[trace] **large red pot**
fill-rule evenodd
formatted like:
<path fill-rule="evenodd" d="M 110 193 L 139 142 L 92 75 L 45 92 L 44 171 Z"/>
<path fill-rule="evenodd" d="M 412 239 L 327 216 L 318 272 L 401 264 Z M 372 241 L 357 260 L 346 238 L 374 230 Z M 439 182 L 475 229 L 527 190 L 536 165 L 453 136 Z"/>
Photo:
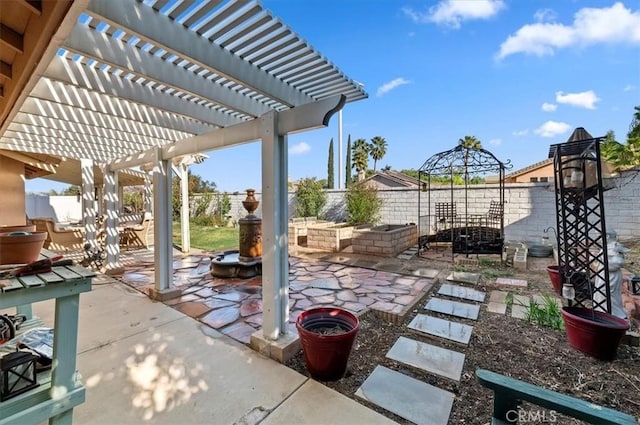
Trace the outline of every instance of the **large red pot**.
<path fill-rule="evenodd" d="M 22 232 L 0 233 L 0 265 L 9 264 L 26 264 L 37 260 L 44 243 L 47 236 L 47 232 L 44 231 L 40 232 Z"/>
<path fill-rule="evenodd" d="M 565 283 L 565 278 L 562 270 L 558 265 L 547 266 L 547 271 L 551 281 L 553 287 L 555 292 L 562 295 L 562 288 L 564 281 Z"/>
<path fill-rule="evenodd" d="M 296 324 L 302 347 L 307 368 L 313 378 L 323 381 L 333 381 L 342 378 L 346 372 L 348 360 L 359 328 L 359 322 L 358 317 L 346 310 L 335 307 L 319 307 L 304 311 L 298 317 Z M 324 334 L 317 332 L 321 328 L 332 329 L 337 326 L 341 327 L 344 333 Z"/>
<path fill-rule="evenodd" d="M 562 312 L 569 344 L 576 349 L 601 360 L 609 361 L 614 359 L 621 340 L 629 328 L 629 323 L 625 320 L 619 318 L 607 313 L 594 311 L 586 308 L 578 307 L 563 307 Z"/>

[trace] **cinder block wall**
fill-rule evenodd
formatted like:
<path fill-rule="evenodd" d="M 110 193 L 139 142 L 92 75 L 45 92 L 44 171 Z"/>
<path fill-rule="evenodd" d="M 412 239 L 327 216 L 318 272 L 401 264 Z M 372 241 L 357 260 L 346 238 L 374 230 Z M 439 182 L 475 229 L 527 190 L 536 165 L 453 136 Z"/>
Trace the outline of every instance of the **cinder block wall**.
<path fill-rule="evenodd" d="M 556 227 L 555 196 L 553 183 L 513 183 L 505 185 L 505 237 L 509 240 L 526 240 L 542 237 L 546 228 Z M 640 176 L 635 172 L 628 172 L 619 177 L 605 180 L 605 186 L 613 188 L 604 192 L 605 208 L 605 218 L 607 226 L 616 230 L 621 239 L 627 238 L 640 237 Z M 433 214 L 436 202 L 451 202 L 450 187 L 431 187 L 430 202 L 426 192 L 419 192 L 415 189 L 398 189 L 378 190 L 378 196 L 383 201 L 380 224 L 398 224 L 417 223 L 420 209 L 420 218 L 421 234 L 428 225 L 429 202 Z M 469 187 L 467 194 L 468 214 L 486 213 L 492 200 L 499 200 L 499 194 L 497 185 L 475 185 Z M 344 199 L 344 190 L 327 190 L 327 204 L 323 211 L 324 219 L 339 222 L 346 221 L 347 216 Z M 230 195 L 232 206 L 231 215 L 236 219 L 246 215 L 241 203 L 246 195 L 242 193 Z M 464 190 L 454 189 L 453 198 L 457 205 L 459 215 L 464 213 Z M 289 196 L 289 217 L 295 217 L 295 193 L 291 192 Z M 256 199 L 261 200 L 262 194 L 256 192 Z M 260 206 L 256 213 L 261 216 Z"/>

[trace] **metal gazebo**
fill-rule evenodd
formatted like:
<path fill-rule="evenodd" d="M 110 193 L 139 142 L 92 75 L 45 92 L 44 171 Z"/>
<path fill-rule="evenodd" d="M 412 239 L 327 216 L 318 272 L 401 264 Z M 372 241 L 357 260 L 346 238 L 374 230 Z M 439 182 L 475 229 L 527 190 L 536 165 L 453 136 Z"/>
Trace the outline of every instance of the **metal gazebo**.
<path fill-rule="evenodd" d="M 422 183 L 418 197 L 418 226 L 421 248 L 430 248 L 433 243 L 450 243 L 452 256 L 458 253 L 468 254 L 501 254 L 504 240 L 504 182 L 505 170 L 510 167 L 510 163 L 500 161 L 490 152 L 480 147 L 467 146 L 462 143 L 451 149 L 434 155 L 425 161 L 419 170 L 418 178 Z M 481 182 L 490 175 L 497 176 L 496 188 L 484 186 L 484 196 L 469 197 L 470 186 Z M 449 186 L 448 196 L 432 196 L 432 184 L 437 183 Z M 421 192 L 426 192 L 426 216 L 424 207 Z"/>

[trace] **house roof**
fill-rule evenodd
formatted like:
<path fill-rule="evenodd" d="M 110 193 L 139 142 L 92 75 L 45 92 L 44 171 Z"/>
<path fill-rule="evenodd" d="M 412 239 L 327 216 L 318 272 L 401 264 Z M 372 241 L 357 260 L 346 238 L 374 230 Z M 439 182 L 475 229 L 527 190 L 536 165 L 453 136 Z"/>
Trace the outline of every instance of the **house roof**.
<path fill-rule="evenodd" d="M 12 0 L 3 4 L 2 24 L 15 30 L 14 59 L 6 58 L 11 69 L 17 72 L 20 61 L 32 60 L 19 76 L 10 70 L 1 76 L 5 91 L 0 128 L 0 149 L 33 153 L 46 153 L 74 159 L 92 159 L 99 164 L 108 164 L 117 159 L 254 120 L 272 111 L 281 112 L 341 95 L 348 102 L 366 98 L 362 85 L 344 75 L 337 67 L 257 1 L 241 0 L 118 0 L 35 1 Z M 28 35 L 38 31 L 46 34 L 38 46 L 27 45 Z M 29 27 L 29 13 L 48 18 Z M 23 14 L 5 13 L 6 3 Z M 24 82 L 22 90 L 12 90 L 17 79 Z"/>
<path fill-rule="evenodd" d="M 553 158 L 549 158 L 544 160 L 543 160 L 520 169 L 506 175 L 505 174 L 505 178 L 512 178 L 517 177 L 523 174 L 530 172 L 548 165 L 553 163 Z"/>
<path fill-rule="evenodd" d="M 418 187 L 419 183 L 418 179 L 412 177 L 400 172 L 392 170 L 383 170 L 376 173 L 368 177 L 365 181 L 372 180 L 386 179 L 400 186 L 409 187 Z"/>

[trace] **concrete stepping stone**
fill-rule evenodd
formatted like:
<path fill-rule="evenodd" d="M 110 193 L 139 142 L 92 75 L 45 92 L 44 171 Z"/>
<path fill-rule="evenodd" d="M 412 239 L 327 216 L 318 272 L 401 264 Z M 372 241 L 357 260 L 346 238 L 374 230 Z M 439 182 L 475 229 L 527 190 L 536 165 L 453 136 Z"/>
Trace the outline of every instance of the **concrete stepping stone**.
<path fill-rule="evenodd" d="M 504 305 L 507 295 L 508 297 L 508 292 L 503 291 L 493 290 L 490 294 L 490 302 L 503 303 Z"/>
<path fill-rule="evenodd" d="M 422 314 L 417 314 L 411 322 L 409 323 L 408 328 L 427 334 L 465 344 L 469 343 L 473 327 L 468 325 L 463 324 L 442 319 L 435 317 Z"/>
<path fill-rule="evenodd" d="M 447 284 L 443 284 L 440 288 L 438 292 L 439 295 L 444 295 L 457 298 L 480 302 L 483 302 L 485 298 L 485 293 L 481 291 L 456 285 Z"/>
<path fill-rule="evenodd" d="M 434 269 L 422 268 L 418 268 L 412 272 L 413 275 L 432 279 L 436 277 L 439 273 L 439 271 Z"/>
<path fill-rule="evenodd" d="M 494 301 L 490 301 L 487 306 L 487 311 L 493 313 L 502 314 L 502 315 L 506 314 L 507 306 L 507 304 L 503 303 L 499 303 Z"/>
<path fill-rule="evenodd" d="M 496 285 L 501 286 L 507 286 L 517 288 L 525 288 L 525 290 L 528 286 L 528 282 L 525 280 L 506 278 L 497 278 L 495 282 Z"/>
<path fill-rule="evenodd" d="M 533 300 L 537 305 L 541 306 L 545 306 L 545 298 L 539 295 L 533 295 Z M 560 309 L 563 307 L 562 300 L 558 298 L 552 297 L 552 299 Z"/>
<path fill-rule="evenodd" d="M 450 281 L 465 283 L 474 284 L 478 284 L 480 281 L 481 275 L 477 273 L 463 272 L 452 272 L 446 279 Z"/>
<path fill-rule="evenodd" d="M 459 382 L 464 362 L 465 355 L 459 352 L 443 348 L 404 337 L 400 337 L 386 355 L 386 357 L 437 375 L 457 381 Z"/>
<path fill-rule="evenodd" d="M 419 425 L 447 425 L 454 398 L 454 394 L 405 375 L 382 366 L 377 366 L 372 373 L 355 393 L 357 397 L 375 404 L 407 420 Z"/>
<path fill-rule="evenodd" d="M 528 306 L 524 306 L 520 305 L 512 304 L 511 309 L 511 315 L 513 318 L 522 319 L 526 319 L 527 314 L 528 310 Z"/>
<path fill-rule="evenodd" d="M 425 306 L 425 309 L 441 313 L 474 320 L 477 320 L 479 312 L 479 305 L 476 305 L 437 298 L 434 297 L 429 300 Z"/>

